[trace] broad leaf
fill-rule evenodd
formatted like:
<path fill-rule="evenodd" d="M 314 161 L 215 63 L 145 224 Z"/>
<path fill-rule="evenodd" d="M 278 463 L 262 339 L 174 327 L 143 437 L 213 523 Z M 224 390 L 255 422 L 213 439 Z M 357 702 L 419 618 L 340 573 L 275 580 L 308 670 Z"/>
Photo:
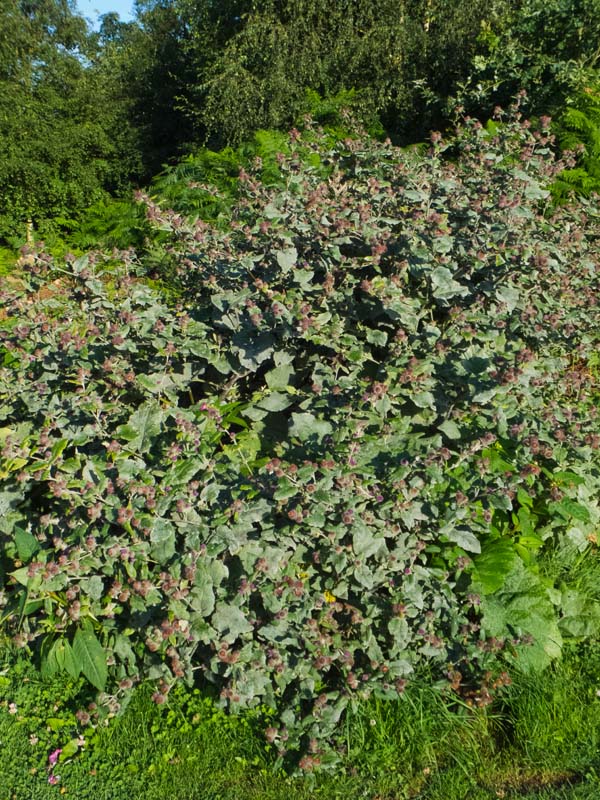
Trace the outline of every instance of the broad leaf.
<path fill-rule="evenodd" d="M 80 670 L 89 682 L 96 688 L 101 691 L 105 688 L 108 674 L 106 653 L 94 633 L 91 626 L 77 628 L 74 638 L 72 648 L 76 667 Z"/>
<path fill-rule="evenodd" d="M 333 430 L 332 425 L 327 421 L 320 419 L 309 413 L 292 413 L 292 420 L 289 429 L 289 434 L 303 441 L 313 438 L 320 440 L 325 436 L 331 434 Z"/>
<path fill-rule="evenodd" d="M 141 406 L 138 410 L 131 415 L 127 424 L 119 429 L 119 433 L 122 438 L 128 441 L 131 448 L 141 453 L 145 453 L 149 451 L 154 440 L 160 432 L 162 423 L 164 419 L 164 412 L 158 402 L 154 401 L 149 401 Z"/>

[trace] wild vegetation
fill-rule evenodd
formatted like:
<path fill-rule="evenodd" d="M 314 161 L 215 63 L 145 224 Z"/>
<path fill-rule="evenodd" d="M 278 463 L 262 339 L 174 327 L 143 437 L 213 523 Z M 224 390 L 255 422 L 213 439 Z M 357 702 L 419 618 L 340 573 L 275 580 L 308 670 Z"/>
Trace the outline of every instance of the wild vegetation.
<path fill-rule="evenodd" d="M 200 706 L 226 731 L 244 730 L 256 749 L 246 766 L 301 774 L 343 770 L 365 792 L 376 761 L 358 757 L 369 713 L 383 731 L 396 713 L 412 730 L 427 708 L 445 708 L 448 737 L 498 737 L 490 758 L 504 759 L 511 738 L 502 731 L 519 701 L 546 714 L 538 677 L 546 671 L 562 686 L 587 657 L 586 692 L 594 699 L 600 611 L 597 546 L 600 509 L 598 238 L 598 98 L 593 43 L 596 3 L 395 3 L 387 18 L 374 4 L 268 3 L 259 7 L 184 0 L 138 3 L 137 20 L 126 24 L 109 14 L 94 35 L 65 0 L 11 1 L 0 13 L 0 26 L 20 43 L 2 56 L 0 75 L 22 117 L 4 113 L 0 185 L 3 198 L 0 309 L 0 632 L 7 675 L 0 679 L 0 712 L 18 719 L 13 747 L 25 733 L 51 751 L 42 778 L 54 788 L 59 768 L 86 761 L 85 739 L 100 742 L 103 723 L 127 709 L 167 706 L 178 719 Z M 65 688 L 68 707 L 55 718 L 34 711 L 43 688 L 18 693 L 12 673 Z M 400 780 L 377 786 L 393 797 L 437 797 L 438 787 L 407 765 Z M 594 778 L 595 760 L 571 764 L 530 787 Z M 600 734 L 594 707 L 574 715 L 592 738 Z M 25 797 L 30 780 L 5 780 L 2 791 Z M 479 780 L 471 788 L 505 791 L 509 779 Z M 23 125 L 31 141 L 28 154 L 15 146 Z M 428 751 L 447 765 L 450 752 L 441 743 Z M 418 734 L 425 743 L 435 738 L 433 721 Z"/>

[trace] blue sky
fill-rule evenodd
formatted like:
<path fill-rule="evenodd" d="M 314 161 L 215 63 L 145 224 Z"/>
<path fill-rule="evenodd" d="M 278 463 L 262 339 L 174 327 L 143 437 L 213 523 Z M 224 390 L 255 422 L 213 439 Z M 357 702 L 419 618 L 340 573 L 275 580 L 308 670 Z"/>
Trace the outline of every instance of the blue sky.
<path fill-rule="evenodd" d="M 77 0 L 77 5 L 80 12 L 83 16 L 91 20 L 95 27 L 99 16 L 106 13 L 113 12 L 117 12 L 122 20 L 126 21 L 132 18 L 133 0 Z"/>

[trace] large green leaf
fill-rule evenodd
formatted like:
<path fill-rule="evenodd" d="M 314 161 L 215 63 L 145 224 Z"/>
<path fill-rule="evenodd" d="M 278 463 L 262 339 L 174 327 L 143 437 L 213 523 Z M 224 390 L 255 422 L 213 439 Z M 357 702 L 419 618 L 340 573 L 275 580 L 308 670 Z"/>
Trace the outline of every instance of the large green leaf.
<path fill-rule="evenodd" d="M 265 374 L 265 380 L 268 387 L 272 390 L 284 390 L 289 384 L 290 377 L 294 372 L 293 368 L 291 364 L 281 364 Z"/>
<path fill-rule="evenodd" d="M 156 518 L 153 523 L 150 536 L 151 546 L 151 555 L 158 563 L 163 564 L 167 562 L 173 555 L 175 551 L 175 529 L 171 523 L 161 518 Z"/>
<path fill-rule="evenodd" d="M 432 272 L 430 277 L 433 289 L 433 296 L 438 299 L 447 300 L 459 296 L 463 296 L 468 293 L 468 289 L 454 279 L 450 270 L 445 267 L 437 267 Z"/>
<path fill-rule="evenodd" d="M 474 558 L 475 571 L 474 580 L 480 585 L 482 593 L 489 594 L 494 592 L 502 587 L 507 576 L 512 570 L 518 557 L 511 539 L 503 538 L 486 543 L 482 548 L 481 553 Z"/>
<path fill-rule="evenodd" d="M 205 467 L 205 460 L 196 458 L 186 458 L 175 463 L 167 475 L 166 482 L 171 486 L 186 485 L 194 476 L 198 472 Z"/>
<path fill-rule="evenodd" d="M 15 527 L 14 539 L 19 557 L 22 561 L 27 562 L 40 548 L 40 544 L 38 541 L 32 534 L 20 527 Z"/>
<path fill-rule="evenodd" d="M 52 651 L 60 670 L 67 672 L 72 678 L 77 678 L 81 672 L 71 645 L 66 638 L 60 638 L 53 645 Z"/>
<path fill-rule="evenodd" d="M 483 615 L 482 628 L 488 636 L 511 638 L 516 635 L 529 635 L 534 639 L 531 645 L 523 645 L 518 648 L 517 666 L 523 671 L 539 671 L 549 665 L 552 660 L 560 656 L 562 647 L 562 638 L 558 623 L 558 614 L 546 586 L 537 575 L 525 567 L 521 559 L 517 559 L 501 590 L 495 593 L 482 597 L 481 610 Z"/>
<path fill-rule="evenodd" d="M 441 532 L 451 541 L 466 551 L 474 553 L 481 553 L 481 545 L 479 539 L 470 531 L 464 528 L 455 527 L 451 525 L 448 525 L 443 528 Z"/>
<path fill-rule="evenodd" d="M 85 625 L 77 630 L 74 637 L 72 648 L 76 666 L 93 686 L 101 691 L 105 688 L 107 680 L 107 660 L 105 651 L 89 625 Z"/>
<path fill-rule="evenodd" d="M 119 435 L 124 439 L 128 441 L 131 448 L 141 453 L 145 453 L 149 451 L 154 440 L 160 432 L 162 423 L 164 419 L 164 412 L 160 405 L 157 401 L 148 401 L 131 415 L 126 425 L 122 426 L 119 430 Z"/>
<path fill-rule="evenodd" d="M 273 352 L 274 338 L 270 333 L 262 332 L 256 335 L 250 335 L 244 331 L 234 336 L 232 340 L 232 349 L 236 354 L 242 367 L 249 370 L 254 371 L 266 360 L 270 358 Z"/>
<path fill-rule="evenodd" d="M 240 634 L 248 632 L 252 630 L 252 626 L 247 617 L 239 607 L 223 602 L 217 604 L 212 619 L 212 624 L 219 633 L 222 636 L 228 641 L 232 641 L 237 638 Z"/>
<path fill-rule="evenodd" d="M 320 419 L 309 413 L 292 413 L 292 421 L 289 430 L 290 435 L 294 436 L 303 441 L 314 437 L 320 440 L 325 436 L 331 434 L 333 429 L 330 423 L 324 420 Z"/>
<path fill-rule="evenodd" d="M 276 256 L 277 262 L 283 273 L 287 273 L 296 264 L 298 253 L 295 247 L 292 246 L 287 248 L 277 251 Z"/>

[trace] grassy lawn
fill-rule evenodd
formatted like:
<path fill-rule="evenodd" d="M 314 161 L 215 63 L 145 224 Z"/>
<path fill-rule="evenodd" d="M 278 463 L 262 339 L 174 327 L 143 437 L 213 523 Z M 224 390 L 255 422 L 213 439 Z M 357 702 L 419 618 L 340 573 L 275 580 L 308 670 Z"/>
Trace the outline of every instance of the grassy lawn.
<path fill-rule="evenodd" d="M 368 798 L 382 800 L 418 798 L 425 800 L 485 800 L 504 797 L 568 800 L 600 796 L 600 698 L 600 652 L 589 648 L 582 652 L 569 652 L 563 662 L 540 675 L 517 678 L 488 708 L 473 710 L 461 705 L 450 706 L 425 680 L 409 687 L 400 702 L 372 701 L 361 706 L 345 720 L 343 766 L 339 771 L 293 779 L 277 771 L 260 731 L 266 723 L 257 716 L 229 717 L 198 691 L 175 688 L 164 706 L 154 705 L 147 690 L 140 688 L 123 714 L 78 731 L 75 711 L 88 700 L 80 685 L 58 681 L 44 682 L 25 660 L 5 662 L 0 687 L 0 735 L 3 757 L 0 766 L 0 800 L 33 800 L 66 796 L 83 800 L 235 800 L 242 798 L 249 800 Z M 59 761 L 51 772 L 48 767 L 48 756 L 82 734 L 85 741 L 71 757 Z M 47 781 L 51 774 L 61 777 L 53 785 Z"/>

